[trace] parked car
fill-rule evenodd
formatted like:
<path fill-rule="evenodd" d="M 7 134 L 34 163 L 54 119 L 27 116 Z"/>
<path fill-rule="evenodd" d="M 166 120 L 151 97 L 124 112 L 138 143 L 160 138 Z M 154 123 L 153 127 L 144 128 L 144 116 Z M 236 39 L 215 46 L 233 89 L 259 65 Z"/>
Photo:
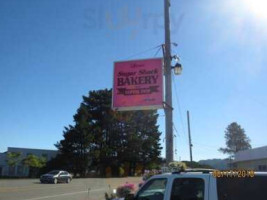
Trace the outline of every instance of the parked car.
<path fill-rule="evenodd" d="M 53 184 L 62 183 L 70 183 L 72 179 L 72 175 L 66 171 L 56 170 L 52 170 L 54 171 L 51 171 L 46 174 L 45 174 L 40 177 L 40 182 L 43 183 L 55 183 Z"/>
<path fill-rule="evenodd" d="M 152 177 L 144 183 L 136 194 L 130 194 L 126 196 L 125 200 L 267 200 L 267 192 L 266 188 L 267 182 L 267 172 L 257 172 L 249 175 L 247 172 L 239 172 L 234 175 L 229 172 L 224 172 L 221 174 L 214 175 L 214 171 L 202 170 L 189 170 L 182 172 L 175 172 L 166 174 L 156 175 Z"/>

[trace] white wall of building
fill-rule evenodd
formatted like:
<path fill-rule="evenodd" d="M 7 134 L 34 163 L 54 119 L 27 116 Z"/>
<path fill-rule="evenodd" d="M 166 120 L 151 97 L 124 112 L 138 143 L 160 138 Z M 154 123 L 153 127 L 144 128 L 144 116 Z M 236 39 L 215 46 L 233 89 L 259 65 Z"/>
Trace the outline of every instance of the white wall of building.
<path fill-rule="evenodd" d="M 6 161 L 8 152 L 12 152 L 17 153 L 17 152 L 21 153 L 21 157 L 20 159 L 22 160 L 31 154 L 40 157 L 45 157 L 48 162 L 50 160 L 57 155 L 58 151 L 54 150 L 34 149 L 24 148 L 8 147 L 8 148 L 7 152 L 1 153 L 0 154 L 0 176 L 21 176 L 25 177 L 29 175 L 29 168 L 26 166 L 22 165 L 22 163 L 20 163 L 13 167 L 8 166 L 7 162 Z"/>
<path fill-rule="evenodd" d="M 248 169 L 252 169 L 256 171 L 267 171 L 267 146 L 263 146 L 263 147 L 256 148 L 243 151 L 241 151 L 235 154 L 234 165 L 237 168 Z"/>

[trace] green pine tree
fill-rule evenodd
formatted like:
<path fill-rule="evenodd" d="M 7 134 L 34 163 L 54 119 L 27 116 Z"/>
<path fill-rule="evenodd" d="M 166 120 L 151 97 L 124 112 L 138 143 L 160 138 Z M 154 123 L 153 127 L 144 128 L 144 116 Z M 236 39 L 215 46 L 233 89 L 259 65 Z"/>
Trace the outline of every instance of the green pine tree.
<path fill-rule="evenodd" d="M 119 169 L 125 162 L 130 163 L 130 171 L 133 175 L 137 163 L 142 163 L 144 166 L 153 163 L 159 162 L 161 148 L 159 143 L 161 134 L 158 130 L 157 121 L 158 115 L 156 111 L 134 111 L 116 112 L 111 109 L 111 104 L 112 90 L 106 90 L 90 91 L 88 96 L 83 96 L 83 101 L 74 117 L 74 125 L 66 128 L 63 133 L 63 140 L 59 141 L 55 146 L 61 151 L 57 159 L 65 157 L 69 161 L 65 162 L 63 167 L 71 170 L 72 172 L 84 175 L 91 169 L 97 169 L 104 176 L 106 168 L 110 167 L 113 175 L 119 175 Z M 55 166 L 55 160 L 53 162 Z"/>
<path fill-rule="evenodd" d="M 250 140 L 247 136 L 246 137 L 245 131 L 240 125 L 235 122 L 232 122 L 226 129 L 225 134 L 226 144 L 226 148 L 220 148 L 219 151 L 221 151 L 223 153 L 228 154 L 231 156 L 238 152 L 239 151 L 250 149 L 251 149 Z"/>

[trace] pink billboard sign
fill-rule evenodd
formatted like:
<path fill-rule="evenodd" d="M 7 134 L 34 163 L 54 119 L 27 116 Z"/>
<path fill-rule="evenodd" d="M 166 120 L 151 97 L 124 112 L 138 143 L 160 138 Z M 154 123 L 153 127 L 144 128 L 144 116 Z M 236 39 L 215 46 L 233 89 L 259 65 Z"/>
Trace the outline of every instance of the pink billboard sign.
<path fill-rule="evenodd" d="M 152 58 L 154 59 L 138 60 L 128 61 L 114 62 L 114 79 L 113 84 L 112 105 L 112 109 L 122 111 L 125 110 L 135 110 L 156 109 L 163 108 L 163 58 Z"/>

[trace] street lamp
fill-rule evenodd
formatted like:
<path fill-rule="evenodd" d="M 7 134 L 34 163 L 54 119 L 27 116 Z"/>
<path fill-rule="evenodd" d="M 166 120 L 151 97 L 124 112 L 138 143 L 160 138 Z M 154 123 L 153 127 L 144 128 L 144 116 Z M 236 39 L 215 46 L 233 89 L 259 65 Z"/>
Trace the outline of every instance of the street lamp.
<path fill-rule="evenodd" d="M 180 63 L 176 63 L 175 66 L 172 66 L 172 69 L 174 69 L 174 74 L 176 75 L 180 75 L 182 72 L 182 65 Z"/>

